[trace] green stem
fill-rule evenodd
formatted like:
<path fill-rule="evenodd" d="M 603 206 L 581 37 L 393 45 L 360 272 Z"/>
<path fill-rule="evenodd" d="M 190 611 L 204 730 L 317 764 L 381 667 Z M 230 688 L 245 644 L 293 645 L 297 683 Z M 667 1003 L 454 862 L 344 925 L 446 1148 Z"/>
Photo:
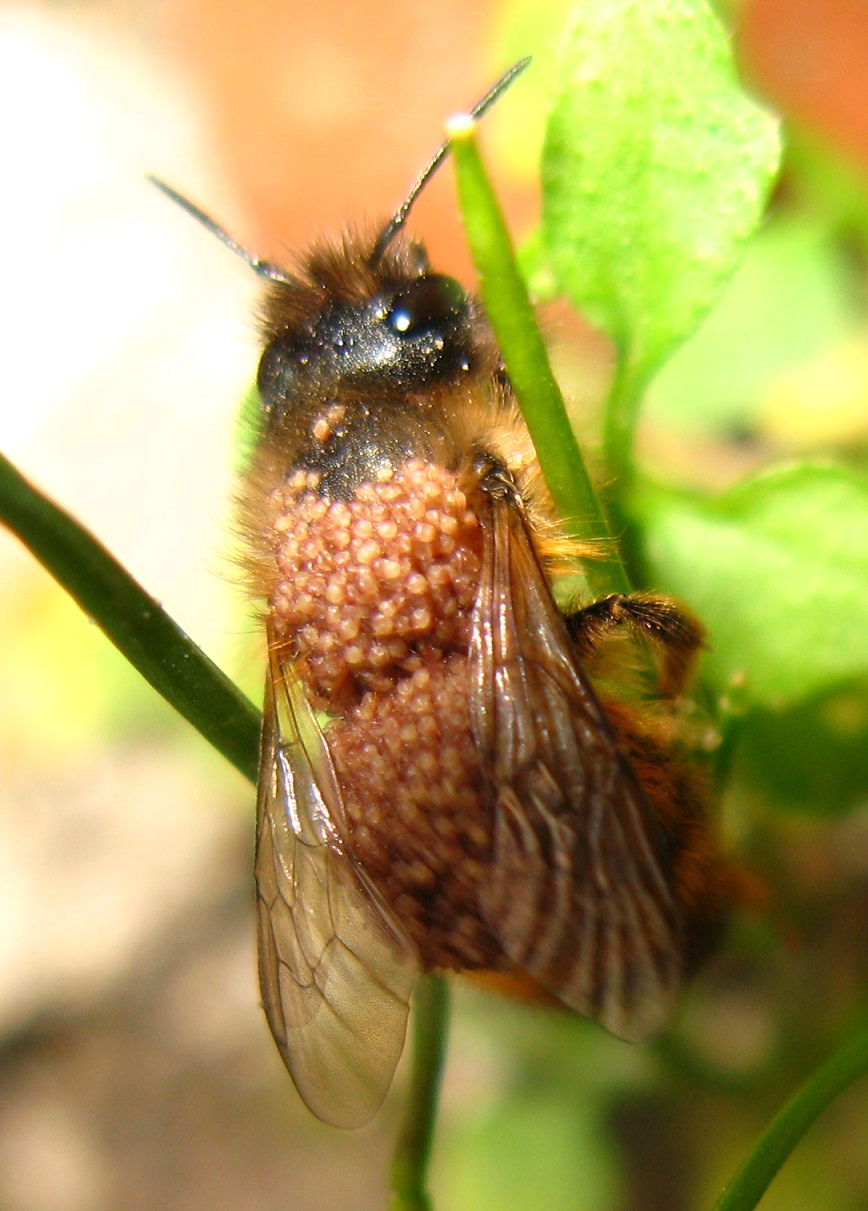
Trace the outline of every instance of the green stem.
<path fill-rule="evenodd" d="M 572 430 L 523 279 L 517 267 L 505 220 L 478 152 L 472 119 L 456 118 L 446 127 L 455 164 L 462 217 L 480 283 L 481 295 L 505 365 L 531 435 L 545 480 L 556 508 L 573 538 L 597 545 L 601 557 L 587 562 L 584 570 L 594 595 L 631 591 L 629 582 Z"/>
<path fill-rule="evenodd" d="M 632 583 L 644 587 L 648 579 L 643 544 L 626 507 L 636 482 L 635 451 L 635 434 L 646 378 L 637 372 L 636 366 L 625 355 L 620 355 L 605 406 L 603 439 L 606 482 L 613 487 L 607 503 L 607 511 L 612 529 L 619 537 L 620 551 Z"/>
<path fill-rule="evenodd" d="M 250 781 L 257 780 L 259 714 L 251 703 L 90 533 L 25 480 L 12 464 L 0 454 L 0 519 L 12 530 L 150 684 Z"/>
<path fill-rule="evenodd" d="M 816 1118 L 842 1092 L 857 1079 L 868 1074 L 868 1026 L 853 1036 L 836 1055 L 822 1065 L 784 1106 L 771 1122 L 747 1160 L 729 1184 L 715 1207 L 715 1211 L 750 1211 L 757 1206 L 775 1175 Z"/>
<path fill-rule="evenodd" d="M 431 1211 L 432 1205 L 426 1189 L 428 1166 L 436 1117 L 440 1084 L 445 1055 L 448 1023 L 448 986 L 443 976 L 427 975 L 419 980 L 415 993 L 413 1051 L 410 1091 L 404 1122 L 396 1143 L 391 1169 L 391 1198 L 388 1211 Z"/>
<path fill-rule="evenodd" d="M 633 488 L 635 477 L 635 465 L 634 450 L 636 424 L 645 384 L 645 377 L 637 373 L 635 367 L 626 356 L 621 355 L 618 359 L 616 370 L 606 401 L 604 425 L 604 452 L 607 482 L 616 482 L 620 499 L 626 499 Z"/>

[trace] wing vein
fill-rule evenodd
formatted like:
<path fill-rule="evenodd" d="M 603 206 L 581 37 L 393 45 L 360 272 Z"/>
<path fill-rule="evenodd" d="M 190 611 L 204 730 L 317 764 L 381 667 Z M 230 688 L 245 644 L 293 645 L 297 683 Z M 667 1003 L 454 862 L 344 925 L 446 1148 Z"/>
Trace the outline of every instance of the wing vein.
<path fill-rule="evenodd" d="M 641 1038 L 662 1025 L 681 980 L 682 956 L 681 925 L 670 885 L 669 857 L 655 814 L 614 728 L 591 687 L 552 595 L 518 503 L 508 494 L 488 496 L 481 583 L 474 614 L 471 647 L 475 692 L 470 719 L 496 815 L 490 877 L 482 891 L 483 913 L 509 959 L 570 1006 L 597 1018 L 608 1030 L 627 1038 Z"/>

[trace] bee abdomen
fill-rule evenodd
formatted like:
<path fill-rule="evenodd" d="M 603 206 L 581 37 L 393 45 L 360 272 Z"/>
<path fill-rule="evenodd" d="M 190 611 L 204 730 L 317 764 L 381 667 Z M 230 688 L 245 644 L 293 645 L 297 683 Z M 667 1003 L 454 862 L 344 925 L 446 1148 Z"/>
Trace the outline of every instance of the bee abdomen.
<path fill-rule="evenodd" d="M 476 596 L 481 565 L 479 523 L 459 485 L 455 472 L 414 457 L 395 470 L 386 467 L 375 480 L 361 484 L 349 499 L 331 499 L 320 494 L 317 473 L 298 471 L 271 494 L 272 528 L 267 540 L 274 551 L 276 575 L 270 604 L 278 636 L 289 643 L 315 705 L 337 714 L 357 703 L 366 691 L 388 692 L 396 681 L 454 651 L 467 650 L 470 611 Z"/>
<path fill-rule="evenodd" d="M 272 496 L 272 542 L 277 572 L 271 602 L 276 636 L 291 647 L 311 702 L 333 716 L 325 731 L 341 790 L 349 850 L 413 938 L 425 967 L 462 969 L 495 965 L 500 950 L 483 921 L 478 899 L 491 849 L 491 818 L 470 719 L 471 671 L 468 653 L 472 618 L 481 572 L 482 530 L 455 471 L 416 457 L 358 486 L 350 499 L 329 499 L 315 473 L 297 470 Z"/>
<path fill-rule="evenodd" d="M 455 654 L 404 679 L 388 695 L 368 694 L 355 710 L 328 726 L 329 745 L 342 791 L 352 853 L 412 936 L 425 968 L 467 969 L 496 966 L 500 950 L 483 921 L 478 899 L 492 851 L 491 819 L 469 717 L 470 667 L 467 655 Z"/>

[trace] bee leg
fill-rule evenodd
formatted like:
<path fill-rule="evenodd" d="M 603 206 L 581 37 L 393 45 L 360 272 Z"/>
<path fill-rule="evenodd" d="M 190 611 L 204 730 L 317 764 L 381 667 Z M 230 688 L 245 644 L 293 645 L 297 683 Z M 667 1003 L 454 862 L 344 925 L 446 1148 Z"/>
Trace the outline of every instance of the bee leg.
<path fill-rule="evenodd" d="M 660 662 L 660 692 L 666 696 L 675 696 L 684 690 L 689 681 L 696 658 L 704 642 L 704 628 L 690 613 L 671 599 L 662 595 L 647 593 L 613 594 L 567 615 L 566 620 L 568 629 L 581 654 L 588 657 L 614 628 L 626 624 L 649 644 Z"/>

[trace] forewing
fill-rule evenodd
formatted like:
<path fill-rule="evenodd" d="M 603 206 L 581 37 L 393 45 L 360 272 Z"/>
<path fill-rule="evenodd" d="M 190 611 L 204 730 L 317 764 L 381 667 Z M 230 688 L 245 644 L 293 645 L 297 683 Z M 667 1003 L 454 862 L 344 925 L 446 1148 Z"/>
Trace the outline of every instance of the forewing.
<path fill-rule="evenodd" d="M 506 497 L 489 499 L 491 525 L 486 526 L 482 581 L 473 622 L 472 656 L 475 680 L 472 713 L 474 731 L 495 806 L 492 867 L 482 892 L 484 914 L 510 959 L 571 1008 L 594 1018 L 618 1037 L 636 1041 L 662 1028 L 682 979 L 681 926 L 667 876 L 667 846 L 634 771 L 577 658 L 518 506 Z"/>
<path fill-rule="evenodd" d="M 260 984 L 269 1026 L 300 1094 L 314 1115 L 340 1127 L 360 1127 L 374 1115 L 386 1094 L 403 1047 L 411 989 L 419 966 L 414 948 L 341 843 L 343 815 L 341 796 L 324 737 L 291 664 L 272 654 L 267 682 L 261 752 L 255 872 L 257 886 Z"/>

